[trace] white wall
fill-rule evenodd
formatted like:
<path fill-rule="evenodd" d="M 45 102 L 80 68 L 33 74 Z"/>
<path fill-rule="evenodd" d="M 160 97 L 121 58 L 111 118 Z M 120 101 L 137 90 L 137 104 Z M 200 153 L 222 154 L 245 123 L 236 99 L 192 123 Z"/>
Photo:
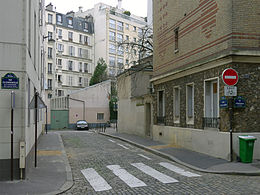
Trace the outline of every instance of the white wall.
<path fill-rule="evenodd" d="M 229 160 L 230 158 L 230 136 L 229 132 L 221 132 L 210 130 L 203 130 L 184 128 L 165 126 L 153 125 L 153 138 L 154 140 L 163 142 L 168 144 L 172 144 L 194 151 Z M 254 150 L 253 159 L 260 159 L 260 133 L 246 133 L 246 135 L 254 135 L 257 139 L 255 143 Z M 233 146 L 234 154 L 239 155 L 239 141 L 238 136 L 244 134 L 240 133 L 233 133 Z M 163 135 L 159 135 L 160 132 Z"/>

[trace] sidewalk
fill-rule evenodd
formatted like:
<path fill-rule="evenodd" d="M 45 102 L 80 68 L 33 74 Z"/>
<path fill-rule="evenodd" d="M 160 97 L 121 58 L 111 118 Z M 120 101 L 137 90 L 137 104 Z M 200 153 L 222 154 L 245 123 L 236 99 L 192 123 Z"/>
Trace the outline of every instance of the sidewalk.
<path fill-rule="evenodd" d="M 70 188 L 73 184 L 72 174 L 70 167 L 64 148 L 62 140 L 59 134 L 52 132 L 47 133 L 49 134 L 45 134 L 40 137 L 38 145 L 37 168 L 30 168 L 29 172 L 26 177 L 26 180 L 20 180 L 12 181 L 0 182 L 0 195 L 12 195 L 45 194 L 58 194 Z"/>
<path fill-rule="evenodd" d="M 166 145 L 163 143 L 139 136 L 116 132 L 114 128 L 107 128 L 105 133 L 100 132 L 100 134 L 112 137 L 126 142 L 153 153 L 188 167 L 195 170 L 203 172 L 212 173 L 228 174 L 251 175 L 260 175 L 260 161 L 255 160 L 251 163 L 232 162 L 222 159 L 216 158 L 200 153 L 189 150 L 171 145 Z"/>

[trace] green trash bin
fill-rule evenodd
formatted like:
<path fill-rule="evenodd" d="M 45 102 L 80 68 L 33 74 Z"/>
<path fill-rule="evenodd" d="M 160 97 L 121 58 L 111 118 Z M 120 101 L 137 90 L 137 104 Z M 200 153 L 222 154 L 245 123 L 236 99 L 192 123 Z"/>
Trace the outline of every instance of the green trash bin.
<path fill-rule="evenodd" d="M 244 136 L 237 136 L 239 137 L 239 141 L 240 155 L 241 162 L 247 163 L 251 163 L 253 158 L 253 153 L 254 143 L 256 139 L 254 136 L 242 135 Z"/>

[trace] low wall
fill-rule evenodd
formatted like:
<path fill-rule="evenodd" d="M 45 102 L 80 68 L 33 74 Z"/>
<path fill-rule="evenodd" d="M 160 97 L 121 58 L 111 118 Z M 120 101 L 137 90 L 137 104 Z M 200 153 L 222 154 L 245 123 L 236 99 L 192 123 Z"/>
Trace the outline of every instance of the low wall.
<path fill-rule="evenodd" d="M 221 132 L 213 130 L 203 130 L 184 128 L 165 126 L 153 125 L 153 140 L 160 141 L 169 144 L 173 144 L 190 150 L 202 153 L 216 157 L 228 160 L 230 159 L 230 136 L 229 132 Z M 239 142 L 238 135 L 251 135 L 256 137 L 257 139 L 254 146 L 254 150 L 253 159 L 260 159 L 260 133 L 233 133 L 233 149 L 234 155 L 239 156 Z"/>

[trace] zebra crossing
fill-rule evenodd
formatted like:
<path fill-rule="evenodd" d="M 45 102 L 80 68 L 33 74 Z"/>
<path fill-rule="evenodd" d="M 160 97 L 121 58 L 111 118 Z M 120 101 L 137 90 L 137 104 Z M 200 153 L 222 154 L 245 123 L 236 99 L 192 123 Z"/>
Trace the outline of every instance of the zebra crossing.
<path fill-rule="evenodd" d="M 115 175 L 127 185 L 132 188 L 139 187 L 143 187 L 147 186 L 147 184 L 130 173 L 125 169 L 120 167 L 120 165 L 107 165 L 106 168 L 107 168 Z M 85 178 L 95 191 L 106 191 L 112 189 L 112 188 L 108 183 L 95 169 L 91 168 L 86 168 L 88 169 L 81 170 L 81 172 L 84 176 Z M 132 166 L 136 168 L 136 169 L 157 180 L 162 183 L 167 184 L 180 182 L 178 180 L 171 177 L 143 163 L 131 163 Z M 201 175 L 190 172 L 185 170 L 170 163 L 166 162 L 161 162 L 158 164 L 166 169 L 186 177 L 200 177 Z"/>

